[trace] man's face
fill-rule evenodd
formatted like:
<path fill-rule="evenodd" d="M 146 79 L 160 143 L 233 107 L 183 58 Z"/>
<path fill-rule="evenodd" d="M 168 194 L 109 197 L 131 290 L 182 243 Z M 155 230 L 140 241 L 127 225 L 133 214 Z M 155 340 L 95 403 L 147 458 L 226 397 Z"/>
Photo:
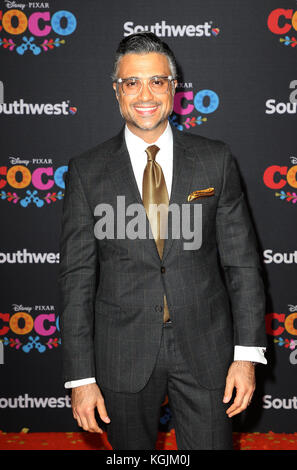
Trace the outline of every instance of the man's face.
<path fill-rule="evenodd" d="M 163 94 L 153 94 L 148 86 L 148 80 L 143 83 L 142 89 L 138 95 L 125 95 L 122 91 L 121 86 L 119 86 L 119 93 L 117 97 L 122 115 L 130 128 L 139 129 L 146 131 L 154 130 L 161 126 L 163 127 L 172 111 L 173 107 L 174 94 L 172 84 L 169 84 L 168 92 Z M 119 64 L 117 77 L 122 79 L 130 77 L 137 77 L 141 79 L 147 79 L 156 76 L 167 76 L 171 75 L 168 59 L 165 55 L 158 53 L 136 54 L 129 53 L 123 56 Z M 116 92 L 116 85 L 114 82 L 113 86 Z M 174 85 L 178 83 L 175 80 Z"/>

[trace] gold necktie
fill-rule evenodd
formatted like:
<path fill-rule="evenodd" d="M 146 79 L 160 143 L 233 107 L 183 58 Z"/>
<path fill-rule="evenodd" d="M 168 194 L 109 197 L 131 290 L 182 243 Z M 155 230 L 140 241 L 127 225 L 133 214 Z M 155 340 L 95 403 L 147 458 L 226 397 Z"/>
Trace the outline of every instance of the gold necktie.
<path fill-rule="evenodd" d="M 162 259 L 164 243 L 164 235 L 161 239 L 161 234 L 165 234 L 165 225 L 160 222 L 167 223 L 169 199 L 165 180 L 161 166 L 155 161 L 156 155 L 160 149 L 156 145 L 152 145 L 145 150 L 147 154 L 147 164 L 144 171 L 143 178 L 142 192 L 143 202 L 151 227 L 152 231 L 157 247 L 160 258 Z M 164 204 L 162 214 L 159 219 L 157 211 L 150 211 L 150 204 Z M 164 322 L 169 321 L 169 314 L 166 296 L 164 295 L 164 313 L 163 318 Z"/>

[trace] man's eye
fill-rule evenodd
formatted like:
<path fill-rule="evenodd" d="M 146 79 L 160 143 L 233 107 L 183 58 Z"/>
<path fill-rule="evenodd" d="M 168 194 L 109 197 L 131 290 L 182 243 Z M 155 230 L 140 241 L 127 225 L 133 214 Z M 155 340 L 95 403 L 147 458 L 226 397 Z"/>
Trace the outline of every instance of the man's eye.
<path fill-rule="evenodd" d="M 162 79 L 157 79 L 153 80 L 152 84 L 155 86 L 162 86 L 164 84 L 164 80 Z"/>
<path fill-rule="evenodd" d="M 128 81 L 130 82 L 126 82 L 126 86 L 131 87 L 135 86 L 137 83 L 136 81 Z"/>

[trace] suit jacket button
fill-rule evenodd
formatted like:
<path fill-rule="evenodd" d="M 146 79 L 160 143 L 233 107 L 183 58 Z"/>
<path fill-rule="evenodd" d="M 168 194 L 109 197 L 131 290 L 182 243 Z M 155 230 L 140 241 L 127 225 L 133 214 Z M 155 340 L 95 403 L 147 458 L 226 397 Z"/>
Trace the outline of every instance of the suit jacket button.
<path fill-rule="evenodd" d="M 165 273 L 165 268 L 163 265 L 161 268 L 161 273 Z"/>
<path fill-rule="evenodd" d="M 156 305 L 155 307 L 155 311 L 158 312 L 162 312 L 163 308 L 161 305 Z"/>

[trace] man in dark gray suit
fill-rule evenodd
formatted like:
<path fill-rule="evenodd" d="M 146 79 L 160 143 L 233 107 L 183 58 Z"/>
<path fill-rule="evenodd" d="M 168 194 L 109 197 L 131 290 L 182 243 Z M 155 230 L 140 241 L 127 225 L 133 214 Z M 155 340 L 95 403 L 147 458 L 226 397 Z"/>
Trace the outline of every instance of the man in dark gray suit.
<path fill-rule="evenodd" d="M 177 79 L 175 58 L 169 47 L 152 33 L 141 33 L 124 38 L 118 47 L 114 68 L 113 85 L 125 124 L 118 135 L 69 161 L 64 200 L 60 246 L 60 267 L 59 280 L 62 296 L 61 328 L 66 387 L 72 387 L 72 405 L 74 418 L 84 430 L 101 433 L 105 427 L 113 449 L 155 449 L 161 405 L 167 394 L 174 422 L 178 449 L 232 449 L 231 417 L 247 408 L 255 388 L 255 362 L 267 363 L 264 355 L 266 340 L 264 321 L 265 299 L 260 262 L 254 233 L 234 158 L 226 144 L 220 141 L 178 131 L 167 122 L 172 109 Z M 143 219 L 150 236 L 134 237 L 128 225 L 135 210 L 145 209 Z M 161 230 L 162 223 L 149 208 L 155 204 L 166 208 L 166 238 Z M 195 237 L 201 231 L 199 244 L 189 244 L 189 232 Z M 93 413 L 97 407 L 99 415 L 99 426 Z M 121 196 L 127 209 L 123 214 Z M 231 404 L 232 394 L 236 389 L 236 396 Z"/>

